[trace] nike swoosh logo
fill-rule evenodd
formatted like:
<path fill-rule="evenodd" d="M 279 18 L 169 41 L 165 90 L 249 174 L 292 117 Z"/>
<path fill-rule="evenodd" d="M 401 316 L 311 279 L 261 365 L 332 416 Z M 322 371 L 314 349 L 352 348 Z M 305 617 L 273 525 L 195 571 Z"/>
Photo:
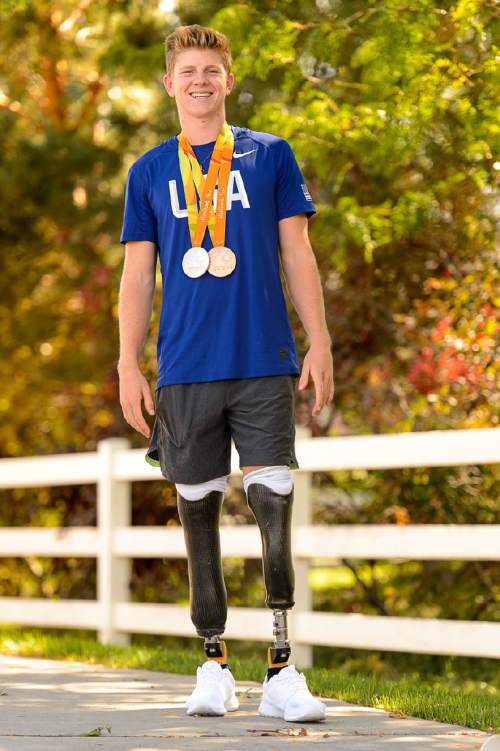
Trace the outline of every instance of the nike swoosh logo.
<path fill-rule="evenodd" d="M 253 153 L 258 150 L 257 149 L 253 149 L 253 150 L 241 153 L 235 153 L 234 151 L 233 156 L 235 158 L 240 158 L 252 153 Z"/>

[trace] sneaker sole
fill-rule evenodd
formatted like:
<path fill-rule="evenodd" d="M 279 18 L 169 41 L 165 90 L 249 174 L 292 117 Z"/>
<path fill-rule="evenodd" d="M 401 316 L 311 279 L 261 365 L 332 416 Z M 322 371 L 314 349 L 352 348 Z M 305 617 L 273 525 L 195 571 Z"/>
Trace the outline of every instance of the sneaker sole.
<path fill-rule="evenodd" d="M 226 712 L 224 706 L 219 707 L 215 707 L 211 706 L 207 703 L 200 703 L 190 707 L 186 709 L 186 714 L 191 715 L 197 714 L 201 715 L 210 716 L 223 716 Z"/>
<path fill-rule="evenodd" d="M 325 712 L 318 710 L 310 710 L 294 715 L 288 714 L 283 712 L 267 701 L 261 701 L 258 711 L 260 715 L 265 716 L 282 719 L 286 721 L 320 721 L 326 719 L 326 715 Z"/>
<path fill-rule="evenodd" d="M 226 701 L 224 705 L 213 706 L 206 702 L 200 702 L 187 708 L 186 713 L 190 715 L 198 714 L 208 716 L 223 716 L 228 711 L 236 711 L 239 707 L 239 702 L 236 696 L 232 696 Z"/>

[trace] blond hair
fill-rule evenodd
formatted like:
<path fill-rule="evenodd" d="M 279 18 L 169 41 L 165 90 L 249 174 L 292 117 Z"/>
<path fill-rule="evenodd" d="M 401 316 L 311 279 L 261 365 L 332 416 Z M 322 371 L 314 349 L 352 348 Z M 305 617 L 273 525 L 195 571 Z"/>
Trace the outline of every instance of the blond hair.
<path fill-rule="evenodd" d="M 227 74 L 231 72 L 232 59 L 228 40 L 226 36 L 212 28 L 195 24 L 177 27 L 165 40 L 165 51 L 166 73 L 171 76 L 173 72 L 176 57 L 178 53 L 186 49 L 194 48 L 199 49 L 213 49 L 220 53 L 222 58 L 222 62 Z"/>

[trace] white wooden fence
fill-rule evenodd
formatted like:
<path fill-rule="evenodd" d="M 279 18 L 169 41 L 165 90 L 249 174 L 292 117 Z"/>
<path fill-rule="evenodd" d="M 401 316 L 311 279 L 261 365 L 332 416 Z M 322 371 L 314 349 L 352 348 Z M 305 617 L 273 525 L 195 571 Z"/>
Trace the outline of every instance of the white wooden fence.
<path fill-rule="evenodd" d="M 308 573 L 311 560 L 331 562 L 344 557 L 404 560 L 500 560 L 500 525 L 396 525 L 390 524 L 311 526 L 311 472 L 360 468 L 369 469 L 497 463 L 500 459 L 500 431 L 493 429 L 464 430 L 310 439 L 297 427 L 296 448 L 300 469 L 293 472 L 295 487 L 293 545 L 296 581 L 295 606 L 290 612 L 289 627 L 296 665 L 311 665 L 311 645 L 330 646 L 500 658 L 500 623 L 312 612 Z M 53 486 L 88 483 L 97 483 L 98 527 L 52 528 L 0 528 L 0 556 L 47 556 L 96 557 L 98 569 L 97 601 L 7 597 L 0 598 L 0 623 L 96 629 L 101 642 L 127 644 L 131 632 L 195 636 L 187 606 L 133 603 L 129 601 L 130 559 L 144 557 L 177 558 L 186 556 L 181 527 L 131 527 L 131 481 L 162 479 L 161 470 L 146 463 L 142 449 L 130 449 L 124 439 L 110 439 L 100 442 L 96 452 L 0 460 L 0 488 Z M 265 608 L 256 609 L 229 607 L 226 638 L 272 641 L 272 612 Z M 261 542 L 256 525 L 222 526 L 221 531 L 222 556 L 261 558 Z M 237 453 L 232 445 L 232 472 L 239 473 Z"/>

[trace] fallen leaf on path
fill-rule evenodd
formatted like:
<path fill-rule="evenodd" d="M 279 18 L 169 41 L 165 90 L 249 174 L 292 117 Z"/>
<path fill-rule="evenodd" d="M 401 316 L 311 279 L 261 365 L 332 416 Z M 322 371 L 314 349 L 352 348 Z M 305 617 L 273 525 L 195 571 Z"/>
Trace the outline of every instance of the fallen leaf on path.
<path fill-rule="evenodd" d="M 98 727 L 86 733 L 82 733 L 79 735 L 83 736 L 90 737 L 95 737 L 105 735 L 107 730 L 107 734 L 111 734 L 111 728 L 112 727 L 109 726 L 105 727 Z"/>
<path fill-rule="evenodd" d="M 304 727 L 299 728 L 281 728 L 273 730 L 265 730 L 247 729 L 247 732 L 251 733 L 255 735 L 264 736 L 274 736 L 303 737 L 309 735 L 308 730 Z"/>

